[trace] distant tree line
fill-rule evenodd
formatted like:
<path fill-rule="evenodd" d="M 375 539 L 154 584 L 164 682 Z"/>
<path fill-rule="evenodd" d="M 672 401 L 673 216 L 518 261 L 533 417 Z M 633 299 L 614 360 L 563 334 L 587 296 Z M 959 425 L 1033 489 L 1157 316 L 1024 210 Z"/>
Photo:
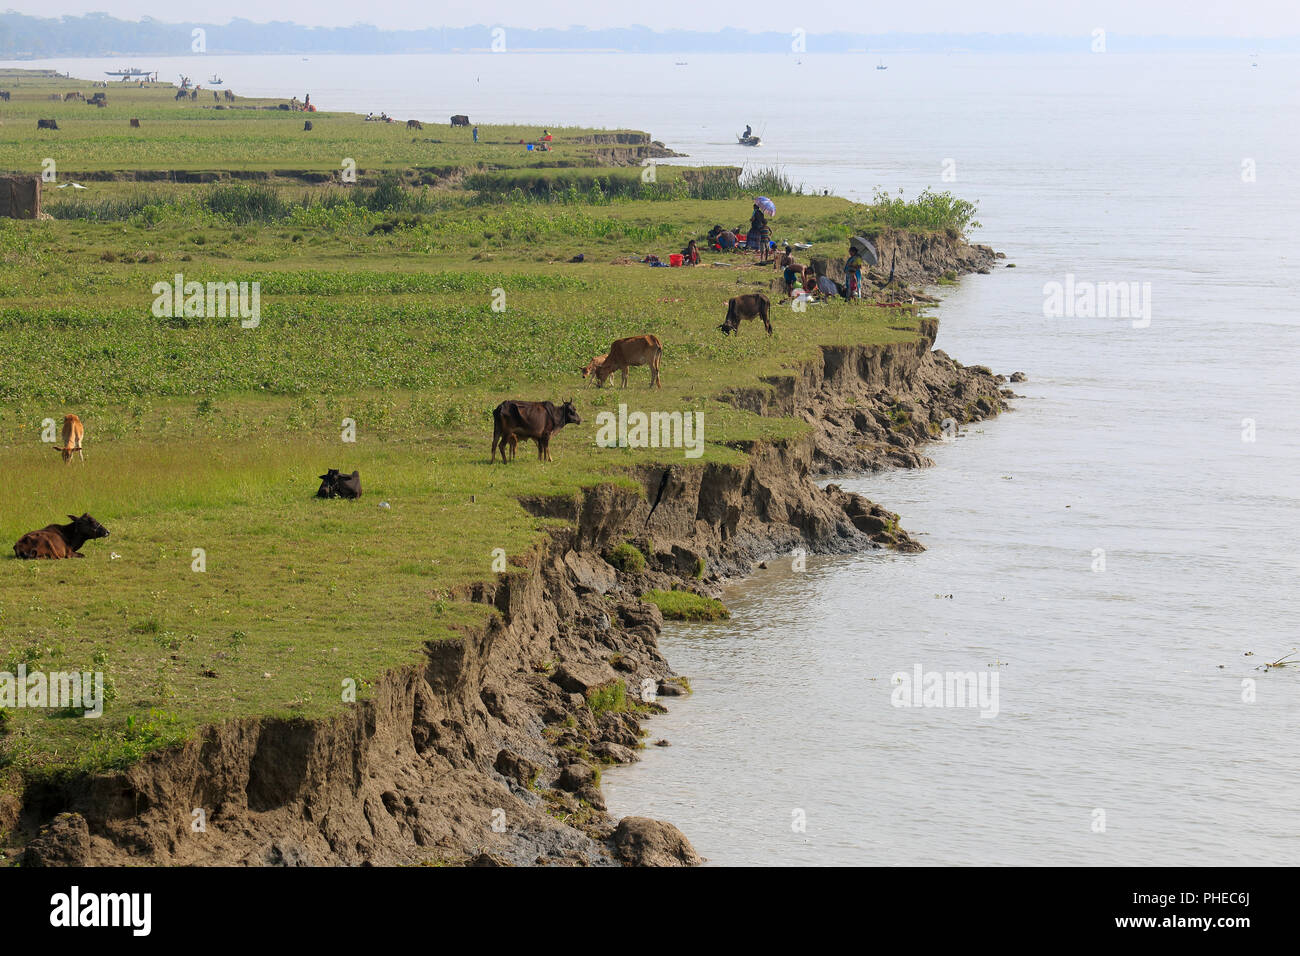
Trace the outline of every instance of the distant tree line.
<path fill-rule="evenodd" d="M 486 51 L 492 49 L 494 25 L 385 31 L 372 26 L 310 27 L 283 21 L 260 23 L 238 18 L 225 25 L 191 22 L 167 23 L 147 17 L 135 23 L 101 13 L 48 19 L 10 12 L 0 14 L 0 57 L 15 59 L 63 56 L 107 56 L 131 54 L 183 55 L 191 52 L 193 29 L 202 27 L 207 53 L 425 53 Z M 878 35 L 838 32 L 797 36 L 790 32 L 751 32 L 730 28 L 715 32 L 679 30 L 655 31 L 643 26 L 603 29 L 531 29 L 508 27 L 495 39 L 509 51 L 614 51 L 640 53 L 838 53 L 857 51 L 1088 52 L 1093 37 L 1014 34 L 891 33 Z M 1300 38 L 1269 39 L 1158 37 L 1128 37 L 1108 36 L 1107 49 L 1112 52 L 1191 50 L 1273 52 L 1300 51 Z"/>

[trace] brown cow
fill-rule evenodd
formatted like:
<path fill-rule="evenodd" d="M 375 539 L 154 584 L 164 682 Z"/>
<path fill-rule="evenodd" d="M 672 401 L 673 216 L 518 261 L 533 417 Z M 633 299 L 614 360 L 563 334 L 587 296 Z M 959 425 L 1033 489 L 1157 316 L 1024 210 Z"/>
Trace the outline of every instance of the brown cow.
<path fill-rule="evenodd" d="M 62 431 L 62 447 L 56 446 L 55 450 L 62 452 L 64 462 L 70 464 L 74 450 L 84 463 L 84 454 L 81 449 L 84 435 L 84 428 L 78 416 L 74 414 L 65 415 Z"/>
<path fill-rule="evenodd" d="M 129 122 L 130 128 L 140 128 L 140 122 L 138 118 L 131 118 Z"/>
<path fill-rule="evenodd" d="M 662 345 L 659 339 L 651 334 L 620 339 L 613 342 L 608 353 L 594 358 L 583 370 L 584 380 L 594 375 L 598 386 L 602 388 L 607 379 L 616 371 L 622 371 L 621 387 L 627 387 L 630 367 L 649 365 L 651 370 L 651 387 L 662 387 L 659 373 Z"/>
<path fill-rule="evenodd" d="M 406 128 L 409 130 L 423 130 L 423 126 L 421 122 L 415 119 L 411 119 L 406 122 Z"/>
<path fill-rule="evenodd" d="M 532 439 L 537 442 L 539 460 L 552 461 L 549 451 L 549 441 L 552 434 L 568 424 L 580 424 L 581 420 L 571 400 L 565 402 L 557 408 L 551 401 L 539 402 L 505 400 L 493 410 L 494 430 L 490 462 L 494 462 L 497 449 L 501 451 L 503 464 L 507 462 L 507 445 L 513 450 L 519 438 Z"/>
<path fill-rule="evenodd" d="M 38 119 L 38 129 L 58 130 L 59 128 L 55 119 Z"/>
<path fill-rule="evenodd" d="M 769 317 L 770 303 L 768 297 L 760 293 L 751 293 L 732 297 L 728 302 L 727 314 L 719 329 L 725 336 L 734 332 L 738 334 L 741 321 L 761 318 L 768 334 L 772 334 L 773 330 Z"/>
<path fill-rule="evenodd" d="M 40 530 L 27 533 L 20 538 L 13 548 L 16 557 L 23 559 L 60 559 L 85 557 L 79 550 L 88 540 L 107 537 L 111 533 L 86 512 L 80 517 L 68 515 L 73 521 L 67 525 L 51 524 Z"/>
<path fill-rule="evenodd" d="M 450 117 L 450 124 L 452 127 L 461 126 L 470 126 L 468 115 L 458 114 Z"/>

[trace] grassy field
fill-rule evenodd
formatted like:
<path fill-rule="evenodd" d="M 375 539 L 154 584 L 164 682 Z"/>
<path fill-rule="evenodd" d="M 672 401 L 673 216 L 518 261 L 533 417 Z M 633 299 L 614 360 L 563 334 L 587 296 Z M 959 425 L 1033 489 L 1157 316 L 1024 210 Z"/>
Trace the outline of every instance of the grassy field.
<path fill-rule="evenodd" d="M 528 152 L 520 142 L 539 140 L 544 126 L 480 126 L 480 141 L 475 145 L 470 127 L 450 127 L 449 117 L 401 116 L 398 123 L 368 122 L 359 114 L 329 112 L 325 102 L 313 113 L 279 109 L 289 98 L 261 99 L 238 97 L 234 103 L 215 101 L 210 90 L 200 90 L 196 100 L 175 101 L 176 88 L 168 83 L 143 87 L 111 81 L 106 89 L 94 88 L 89 81 L 38 79 L 13 70 L 0 72 L 0 88 L 10 92 L 10 101 L 0 103 L 3 135 L 0 139 L 0 168 L 38 172 L 45 157 L 53 158 L 64 175 L 93 172 L 208 171 L 219 173 L 275 170 L 338 173 L 345 158 L 354 160 L 359 170 L 546 165 L 592 166 L 600 145 L 590 142 L 594 136 L 628 132 L 552 126 L 553 149 L 545 153 Z M 87 100 L 97 92 L 105 92 L 108 105 L 102 109 L 75 99 L 64 102 L 62 93 L 80 92 Z M 56 119 L 58 131 L 37 129 L 38 118 Z M 424 130 L 407 130 L 408 119 L 421 121 Z M 141 121 L 138 129 L 128 125 L 131 118 Z M 309 119 L 313 130 L 302 128 Z"/>
<path fill-rule="evenodd" d="M 544 526 L 517 503 L 521 495 L 568 494 L 601 481 L 625 481 L 628 465 L 683 460 L 680 450 L 597 448 L 595 414 L 624 402 L 641 411 L 701 410 L 707 461 L 740 461 L 739 443 L 796 434 L 801 422 L 752 416 L 717 400 L 727 387 L 748 385 L 814 354 L 819 345 L 910 340 L 918 322 L 910 311 L 831 303 L 797 313 L 777 308 L 771 339 L 751 326 L 732 339 L 717 333 L 729 295 L 766 289 L 773 272 L 740 255 L 710 255 L 695 269 L 654 268 L 628 260 L 652 252 L 664 259 L 713 224 L 746 222 L 750 200 L 488 202 L 462 189 L 397 187 L 391 204 L 359 202 L 339 187 L 282 187 L 272 209 L 227 185 L 129 184 L 138 200 L 118 218 L 0 221 L 0 459 L 6 479 L 0 534 L 4 550 L 25 531 L 89 510 L 113 535 L 87 544 L 83 561 L 29 562 L 0 557 L 0 670 L 102 670 L 112 695 L 100 720 L 31 709 L 0 712 L 0 761 L 16 776 L 123 765 L 210 722 L 253 713 L 320 717 L 343 709 L 343 682 L 366 682 L 419 656 L 422 645 L 482 621 L 487 609 L 456 598 L 458 588 L 492 576 L 501 553 L 518 559 L 537 544 Z M 120 92 L 110 87 L 109 110 L 49 103 L 82 160 L 103 166 L 193 161 L 196 151 L 215 166 L 330 168 L 338 155 L 374 154 L 376 163 L 454 165 L 467 147 L 454 141 L 413 146 L 407 132 L 324 113 L 312 117 L 326 136 L 302 137 L 300 113 L 199 110 L 157 90 L 112 118 Z M 504 397 L 561 400 L 573 396 L 584 419 L 551 442 L 555 462 L 541 465 L 529 443 L 511 466 L 489 465 L 490 411 Z M 260 283 L 258 326 L 245 329 L 237 317 L 156 316 L 154 287 L 180 273 L 187 281 Z M 777 238 L 836 243 L 879 220 L 880 211 L 831 197 L 778 196 Z M 584 386 L 578 369 L 617 337 L 647 332 L 664 341 L 662 393 L 647 390 L 648 371 L 634 369 L 628 390 Z M 45 147 L 28 118 L 45 114 L 36 87 L 0 80 L 14 95 L 4 106 L 0 164 L 28 170 Z M 64 464 L 41 438 L 42 423 L 70 412 L 86 423 L 85 463 Z M 329 467 L 361 471 L 365 495 L 357 502 L 316 500 L 316 477 Z M 81 203 L 124 197 L 124 184 L 92 182 Z M 134 153 L 125 116 L 140 115 L 151 151 Z"/>

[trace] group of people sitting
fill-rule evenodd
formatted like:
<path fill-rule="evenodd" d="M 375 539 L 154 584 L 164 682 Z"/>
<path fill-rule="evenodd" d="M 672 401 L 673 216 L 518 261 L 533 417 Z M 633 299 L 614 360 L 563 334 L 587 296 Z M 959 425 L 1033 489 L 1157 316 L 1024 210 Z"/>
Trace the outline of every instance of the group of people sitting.
<path fill-rule="evenodd" d="M 771 231 L 765 215 L 759 205 L 755 202 L 749 227 L 740 226 L 733 230 L 729 230 L 720 225 L 715 225 L 708 231 L 707 240 L 710 246 L 717 251 L 729 252 L 741 247 L 759 251 L 759 263 L 765 263 L 771 260 L 775 246 L 771 239 Z"/>
<path fill-rule="evenodd" d="M 775 263 L 782 271 L 782 286 L 786 298 L 808 297 L 813 298 L 841 297 L 847 301 L 862 298 L 862 282 L 863 260 L 855 247 L 850 246 L 844 269 L 844 282 L 840 283 L 827 275 L 818 275 L 812 265 L 802 267 L 796 262 L 788 244 Z"/>

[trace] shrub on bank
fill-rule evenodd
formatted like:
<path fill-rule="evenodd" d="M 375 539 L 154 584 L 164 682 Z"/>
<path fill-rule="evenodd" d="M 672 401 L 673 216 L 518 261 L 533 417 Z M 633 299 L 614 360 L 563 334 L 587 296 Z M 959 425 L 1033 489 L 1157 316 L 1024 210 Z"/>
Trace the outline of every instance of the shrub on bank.
<path fill-rule="evenodd" d="M 728 619 L 730 613 L 721 601 L 686 591 L 651 590 L 642 594 L 641 599 L 658 606 L 665 619 L 693 621 L 710 621 Z"/>

